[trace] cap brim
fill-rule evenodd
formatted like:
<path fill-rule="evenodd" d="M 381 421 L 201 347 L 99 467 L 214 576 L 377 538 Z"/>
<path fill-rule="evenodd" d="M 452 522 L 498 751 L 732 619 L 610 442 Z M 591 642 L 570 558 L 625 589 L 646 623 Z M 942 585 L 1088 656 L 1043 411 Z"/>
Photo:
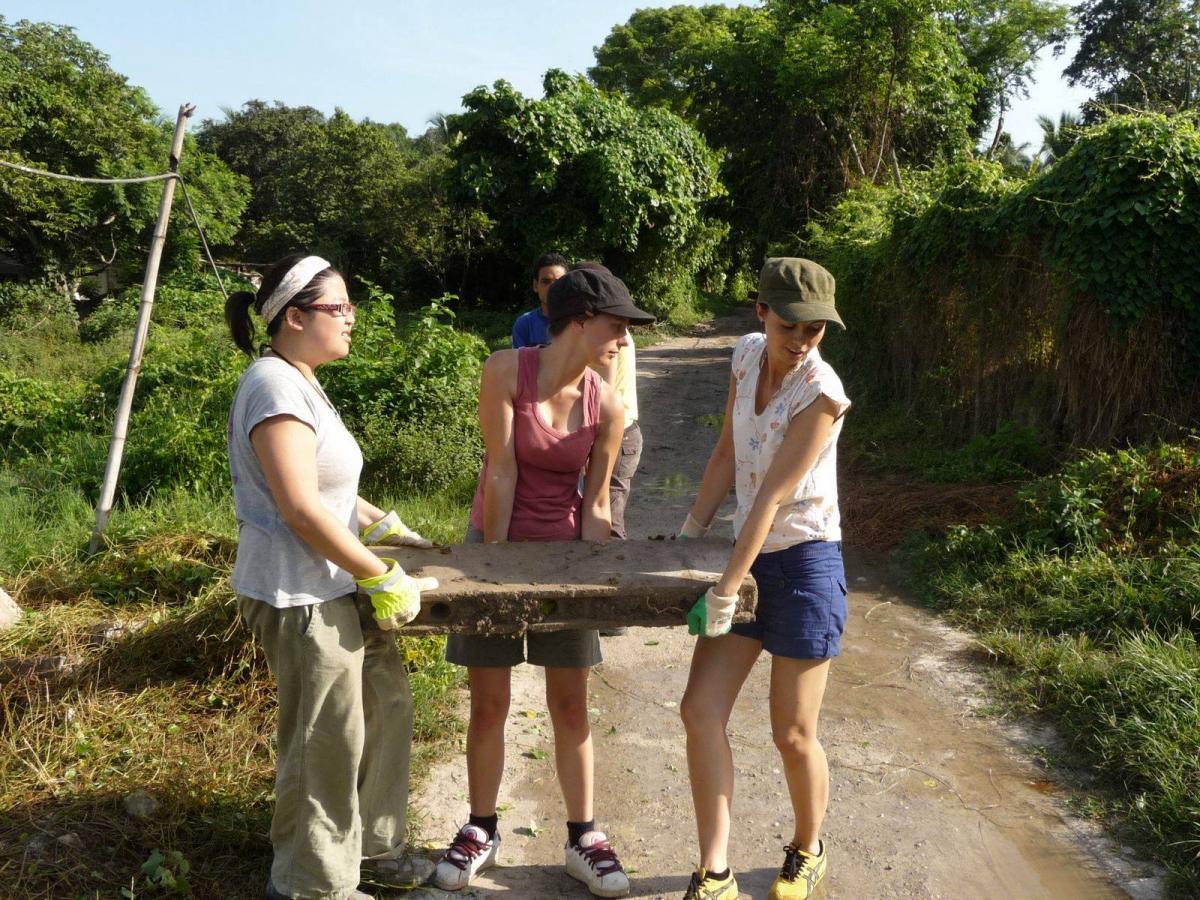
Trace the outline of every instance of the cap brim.
<path fill-rule="evenodd" d="M 764 300 L 776 314 L 789 323 L 795 323 L 821 320 L 834 322 L 845 330 L 845 325 L 833 304 L 819 301 L 804 301 L 792 300 L 787 302 Z"/>
<path fill-rule="evenodd" d="M 655 316 L 634 306 L 631 302 L 627 302 L 595 310 L 601 312 L 628 319 L 631 325 L 646 325 L 653 324 L 656 320 Z"/>

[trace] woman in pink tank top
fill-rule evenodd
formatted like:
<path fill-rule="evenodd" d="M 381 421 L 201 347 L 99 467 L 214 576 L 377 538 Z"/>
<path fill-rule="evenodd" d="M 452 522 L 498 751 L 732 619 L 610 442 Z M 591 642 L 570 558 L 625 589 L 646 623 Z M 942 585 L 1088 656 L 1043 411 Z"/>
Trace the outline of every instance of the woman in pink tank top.
<path fill-rule="evenodd" d="M 558 541 L 582 539 L 583 497 L 578 488 L 591 463 L 599 429 L 602 378 L 592 369 L 585 367 L 581 377 L 567 373 L 578 384 L 559 400 L 569 416 L 576 413 L 582 416 L 578 428 L 563 432 L 545 417 L 555 406 L 554 397 L 539 403 L 539 377 L 542 353 L 550 353 L 549 348 L 525 348 L 510 352 L 516 355 L 516 389 L 512 399 L 510 426 L 515 473 L 507 531 L 507 541 Z M 472 507 L 471 526 L 486 535 L 485 514 L 489 468 L 486 459 Z M 606 515 L 599 505 L 608 499 L 606 490 L 592 498 L 591 519 L 598 525 Z M 493 497 L 493 501 L 506 502 L 508 493 Z"/>
<path fill-rule="evenodd" d="M 607 367 L 627 340 L 627 325 L 652 323 L 653 317 L 634 306 L 624 285 L 606 270 L 578 269 L 555 281 L 548 294 L 551 343 L 545 347 L 498 351 L 484 364 L 479 409 L 486 456 L 473 505 L 467 542 L 608 540 L 611 528 L 608 486 L 625 427 L 622 401 L 591 367 Z M 447 891 L 465 888 L 477 872 L 495 863 L 500 839 L 496 810 L 504 762 L 504 729 L 510 703 L 511 667 L 525 661 L 545 667 L 547 704 L 554 732 L 556 768 L 566 807 L 566 870 L 598 896 L 620 897 L 629 891 L 628 879 L 605 835 L 596 829 L 593 816 L 593 761 L 587 698 L 590 667 L 601 661 L 597 632 L 591 630 L 528 634 L 523 637 L 451 634 L 447 642 L 447 660 L 468 667 L 471 701 L 467 753 L 470 816 L 437 866 L 433 881 Z"/>

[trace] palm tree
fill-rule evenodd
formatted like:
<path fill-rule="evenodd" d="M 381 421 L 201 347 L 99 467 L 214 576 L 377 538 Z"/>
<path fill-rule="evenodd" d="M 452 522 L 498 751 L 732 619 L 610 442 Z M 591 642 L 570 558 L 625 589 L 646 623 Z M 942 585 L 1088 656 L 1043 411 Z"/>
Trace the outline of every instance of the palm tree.
<path fill-rule="evenodd" d="M 1027 151 L 1030 146 L 1029 142 L 1024 142 L 1018 145 L 1014 143 L 1012 136 L 1009 132 L 1003 132 L 995 145 L 993 159 L 1000 163 L 1008 175 L 1020 175 L 1030 172 L 1034 160 L 1028 155 Z"/>
<path fill-rule="evenodd" d="M 445 147 L 453 143 L 453 132 L 449 117 L 445 114 L 439 112 L 426 119 L 426 124 L 429 126 L 423 136 L 430 145 L 437 147 Z"/>
<path fill-rule="evenodd" d="M 1064 110 L 1060 115 L 1057 123 L 1049 117 L 1044 115 L 1037 116 L 1037 122 L 1043 133 L 1043 140 L 1037 155 L 1043 166 L 1049 166 L 1064 156 L 1079 138 L 1082 122 L 1079 115 Z"/>

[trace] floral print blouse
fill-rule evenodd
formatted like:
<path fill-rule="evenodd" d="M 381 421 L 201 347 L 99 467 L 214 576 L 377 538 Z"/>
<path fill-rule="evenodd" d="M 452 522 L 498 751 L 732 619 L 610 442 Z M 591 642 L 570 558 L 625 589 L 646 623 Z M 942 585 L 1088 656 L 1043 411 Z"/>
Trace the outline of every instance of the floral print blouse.
<path fill-rule="evenodd" d="M 739 339 L 733 352 L 732 367 L 736 386 L 732 427 L 736 474 L 737 508 L 734 523 L 735 538 L 744 526 L 763 481 L 793 417 L 813 403 L 822 393 L 837 405 L 838 416 L 813 468 L 803 477 L 790 497 L 782 501 L 760 553 L 773 552 L 807 541 L 840 541 L 841 533 L 836 480 L 836 446 L 850 402 L 836 373 L 815 348 L 785 378 L 779 390 L 768 402 L 760 416 L 755 414 L 755 394 L 767 342 L 763 334 L 751 333 Z"/>

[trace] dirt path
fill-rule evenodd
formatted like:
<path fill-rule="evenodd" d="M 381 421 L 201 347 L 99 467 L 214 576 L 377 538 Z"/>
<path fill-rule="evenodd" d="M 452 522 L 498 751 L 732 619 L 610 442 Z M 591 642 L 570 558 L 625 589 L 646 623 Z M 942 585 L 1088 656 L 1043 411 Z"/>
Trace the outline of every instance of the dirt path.
<path fill-rule="evenodd" d="M 832 799 L 824 834 L 831 858 L 823 896 L 850 898 L 1151 898 L 1159 895 L 1157 880 L 1125 861 L 1110 843 L 1064 812 L 1064 795 L 1026 753 L 1031 740 L 976 714 L 986 698 L 967 654 L 970 639 L 894 594 L 880 573 L 851 550 L 847 558 L 851 615 L 841 657 L 835 662 L 821 723 L 832 772 Z M 634 629 L 624 636 L 602 639 L 606 660 L 592 675 L 592 707 L 597 766 L 596 820 L 613 840 L 631 876 L 632 897 L 680 897 L 697 857 L 679 709 L 693 643 L 683 628 Z M 673 340 L 639 352 L 639 395 L 646 447 L 627 517 L 632 538 L 673 532 L 684 516 L 715 436 L 710 424 L 723 407 L 729 348 L 747 320 L 724 321 L 708 336 Z M 562 873 L 564 828 L 540 670 L 524 665 L 515 669 L 501 814 L 502 866 L 487 873 L 464 896 L 530 898 L 587 897 L 587 891 Z M 765 898 L 790 833 L 790 807 L 766 717 L 769 657 L 764 656 L 750 676 L 729 725 L 738 775 L 730 858 L 745 898 Z M 467 814 L 465 766 L 460 754 L 436 766 L 416 803 L 425 812 L 420 831 L 431 843 L 444 845 Z M 425 888 L 424 897 L 453 896 Z"/>

